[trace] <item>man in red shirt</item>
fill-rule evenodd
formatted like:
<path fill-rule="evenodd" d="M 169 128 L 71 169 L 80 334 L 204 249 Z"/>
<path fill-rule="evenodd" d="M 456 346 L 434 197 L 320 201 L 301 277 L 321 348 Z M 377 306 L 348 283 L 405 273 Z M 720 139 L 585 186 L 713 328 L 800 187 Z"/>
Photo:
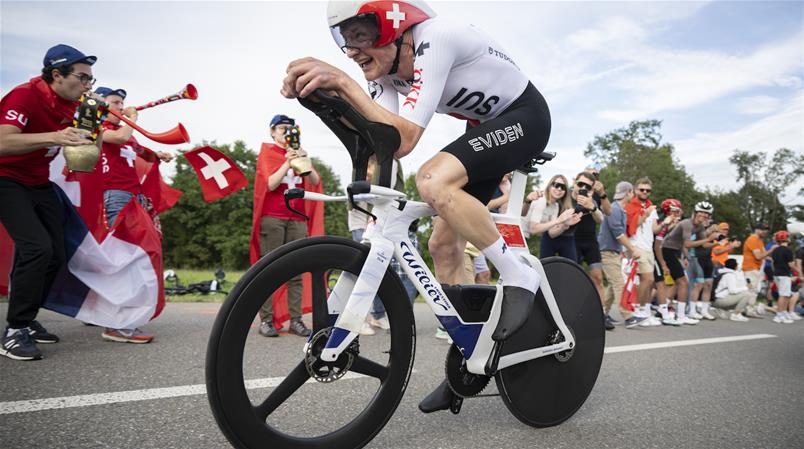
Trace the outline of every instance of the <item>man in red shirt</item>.
<path fill-rule="evenodd" d="M 49 165 L 62 146 L 92 144 L 88 132 L 70 127 L 80 98 L 94 83 L 91 67 L 97 59 L 67 45 L 61 44 L 49 49 L 44 57 L 42 75 L 12 89 L 0 102 L 0 220 L 15 243 L 15 251 L 9 291 L 8 326 L 2 336 L 0 354 L 16 360 L 42 359 L 42 354 L 35 343 L 55 343 L 60 340 L 44 328 L 35 318 L 51 287 L 57 273 L 65 261 L 61 206 L 49 178 Z"/>
<path fill-rule="evenodd" d="M 288 128 L 295 125 L 295 120 L 284 115 L 275 115 L 270 123 L 270 132 L 275 144 L 263 144 L 259 156 L 260 160 L 268 160 L 269 173 L 262 173 L 267 179 L 267 191 L 257 191 L 257 184 L 255 180 L 255 208 L 261 207 L 262 214 L 259 224 L 259 251 L 262 256 L 284 244 L 307 236 L 307 225 L 304 218 L 287 209 L 284 199 L 284 192 L 288 189 L 320 184 L 320 175 L 314 168 L 306 178 L 299 177 L 290 166 L 290 161 L 298 157 L 303 157 L 308 154 L 302 149 L 294 150 L 288 148 L 284 136 Z M 311 332 L 301 320 L 302 281 L 300 276 L 289 281 L 287 290 L 288 306 L 291 319 L 288 331 L 300 336 L 308 336 Z M 259 331 L 262 336 L 275 337 L 279 334 L 273 324 L 273 298 L 269 297 L 260 310 L 261 325 Z M 290 200 L 290 206 L 297 210 L 304 210 L 303 199 Z M 258 172 L 264 166 L 258 162 Z"/>
<path fill-rule="evenodd" d="M 163 161 L 169 161 L 174 158 L 170 153 L 162 152 L 155 153 L 149 149 L 140 145 L 132 134 L 133 128 L 123 125 L 118 117 L 109 114 L 103 125 L 105 131 L 101 157 L 98 164 L 102 175 L 104 190 L 103 196 L 106 219 L 109 229 L 113 226 L 119 213 L 130 200 L 136 198 L 145 209 L 150 211 L 151 207 L 143 194 L 134 163 L 138 156 L 151 162 L 157 157 Z M 126 90 L 98 87 L 94 92 L 107 102 L 111 110 L 119 111 L 131 121 L 136 122 L 138 114 L 135 108 L 123 106 L 127 94 Z M 102 334 L 102 338 L 109 341 L 135 343 L 149 343 L 155 336 L 146 334 L 139 329 L 107 329 Z"/>

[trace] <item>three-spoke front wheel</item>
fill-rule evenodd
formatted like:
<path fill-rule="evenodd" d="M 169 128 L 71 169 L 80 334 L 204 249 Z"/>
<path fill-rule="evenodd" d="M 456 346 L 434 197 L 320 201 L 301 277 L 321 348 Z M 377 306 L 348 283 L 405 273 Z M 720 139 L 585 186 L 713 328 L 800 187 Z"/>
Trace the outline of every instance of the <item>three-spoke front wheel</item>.
<path fill-rule="evenodd" d="M 401 401 L 412 369 L 415 344 L 415 328 L 412 310 L 398 276 L 388 269 L 379 289 L 378 296 L 386 311 L 391 331 L 358 339 L 349 350 L 350 361 L 333 367 L 318 365 L 310 369 L 310 351 L 304 352 L 305 338 L 289 335 L 278 338 L 264 338 L 257 333 L 255 319 L 260 308 L 270 295 L 290 280 L 301 275 L 309 280 L 312 292 L 312 320 L 313 336 L 332 325 L 326 302 L 332 280 L 347 273 L 358 275 L 369 253 L 366 246 L 347 239 L 325 236 L 299 240 L 280 247 L 259 261 L 240 280 L 224 302 L 213 326 L 207 351 L 206 370 L 207 394 L 218 425 L 231 443 L 238 448 L 354 448 L 364 446 L 383 428 Z M 347 372 L 328 382 L 315 381 L 310 374 L 345 368 Z"/>

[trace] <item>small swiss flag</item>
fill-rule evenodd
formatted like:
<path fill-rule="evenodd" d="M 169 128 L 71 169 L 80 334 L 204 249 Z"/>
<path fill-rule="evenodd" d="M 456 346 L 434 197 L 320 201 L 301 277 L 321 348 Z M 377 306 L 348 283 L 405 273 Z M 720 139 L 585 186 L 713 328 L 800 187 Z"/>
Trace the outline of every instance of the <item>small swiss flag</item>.
<path fill-rule="evenodd" d="M 204 200 L 210 202 L 220 199 L 248 186 L 248 181 L 245 175 L 230 158 L 218 151 L 208 146 L 203 146 L 185 153 L 184 155 L 197 174 L 201 187 Z"/>

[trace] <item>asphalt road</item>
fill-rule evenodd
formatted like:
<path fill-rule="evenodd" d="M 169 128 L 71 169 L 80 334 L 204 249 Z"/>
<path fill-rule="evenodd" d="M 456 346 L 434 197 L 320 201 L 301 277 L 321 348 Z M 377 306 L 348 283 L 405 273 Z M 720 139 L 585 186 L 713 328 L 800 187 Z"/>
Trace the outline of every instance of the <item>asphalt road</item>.
<path fill-rule="evenodd" d="M 424 415 L 415 406 L 442 379 L 446 343 L 433 337 L 435 321 L 425 304 L 416 304 L 417 350 L 414 370 L 405 397 L 393 417 L 368 448 L 670 448 L 791 448 L 804 446 L 804 321 L 789 325 L 774 324 L 769 318 L 740 323 L 719 320 L 681 328 L 618 329 L 607 334 L 607 351 L 596 387 L 577 415 L 557 427 L 542 429 L 527 427 L 512 416 L 498 397 L 467 399 L 459 416 L 446 412 Z M 99 328 L 86 326 L 67 317 L 43 311 L 38 319 L 63 340 L 56 345 L 41 345 L 45 360 L 21 363 L 0 357 L 0 448 L 221 448 L 230 447 L 215 424 L 203 389 L 206 340 L 219 305 L 199 303 L 169 304 L 161 317 L 146 327 L 158 337 L 149 345 L 118 344 L 102 341 Z M 309 427 L 322 430 L 350 413 L 330 413 L 345 397 L 358 400 L 373 394 L 367 379 L 343 379 L 330 386 L 304 385 L 293 403 L 287 403 L 270 418 L 272 423 L 292 433 Z M 299 361 L 301 338 L 283 333 L 278 339 L 263 339 L 254 330 L 247 347 L 247 379 L 270 379 L 286 375 L 291 365 Z M 361 338 L 361 350 L 378 352 L 388 335 Z M 747 340 L 685 345 L 678 342 L 709 338 L 745 336 Z M 249 390 L 254 401 L 266 395 L 265 387 Z M 671 347 L 641 349 L 630 345 L 664 343 Z M 485 392 L 497 392 L 493 381 Z M 8 304 L 0 304 L 0 311 L 4 316 Z M 616 352 L 625 346 L 633 350 Z"/>

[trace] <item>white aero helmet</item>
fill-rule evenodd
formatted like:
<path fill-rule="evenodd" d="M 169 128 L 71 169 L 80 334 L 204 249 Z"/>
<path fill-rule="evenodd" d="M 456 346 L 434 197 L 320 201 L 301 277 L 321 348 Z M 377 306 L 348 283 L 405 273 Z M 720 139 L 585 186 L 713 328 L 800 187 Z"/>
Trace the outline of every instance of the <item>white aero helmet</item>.
<path fill-rule="evenodd" d="M 436 14 L 425 2 L 418 0 L 392 1 L 382 0 L 343 1 L 330 0 L 327 9 L 327 18 L 333 37 L 340 48 L 345 51 L 347 47 L 362 48 L 379 48 L 390 44 L 401 38 L 403 33 L 412 26 L 436 16 Z M 357 26 L 345 27 L 353 24 Z"/>
<path fill-rule="evenodd" d="M 703 201 L 696 203 L 694 209 L 695 212 L 700 212 L 707 213 L 711 215 L 713 214 L 714 208 L 712 204 L 708 202 L 704 201 Z"/>

